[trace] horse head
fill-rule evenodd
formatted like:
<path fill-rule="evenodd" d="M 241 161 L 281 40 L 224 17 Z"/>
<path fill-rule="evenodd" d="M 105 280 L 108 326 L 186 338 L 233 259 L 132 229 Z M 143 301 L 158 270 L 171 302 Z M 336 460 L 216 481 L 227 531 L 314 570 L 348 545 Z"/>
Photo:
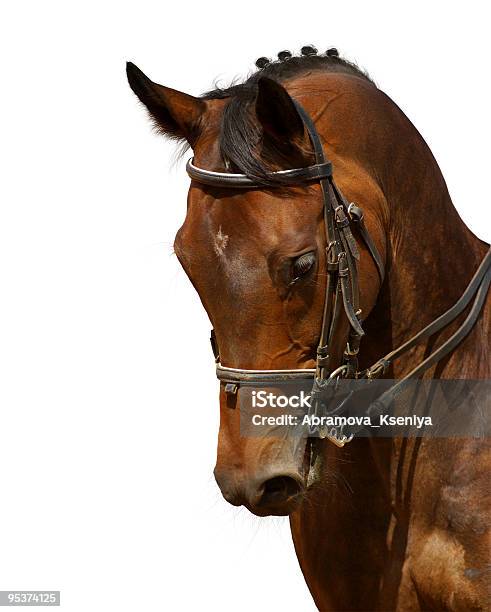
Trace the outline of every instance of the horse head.
<path fill-rule="evenodd" d="M 326 238 L 322 188 L 319 181 L 293 185 L 282 183 L 280 170 L 311 167 L 316 161 L 312 143 L 296 102 L 286 84 L 258 73 L 244 84 L 197 98 L 154 83 L 132 64 L 128 65 L 128 76 L 131 87 L 148 110 L 158 129 L 169 137 L 185 140 L 193 150 L 193 166 L 221 173 L 243 172 L 254 179 L 254 188 L 236 189 L 225 184 L 214 185 L 192 180 L 189 192 L 186 218 L 175 239 L 175 252 L 201 299 L 215 331 L 222 366 L 249 370 L 306 369 L 315 367 L 326 294 Z M 225 498 L 234 505 L 244 505 L 258 515 L 290 513 L 316 479 L 312 471 L 310 443 L 291 436 L 241 436 L 240 411 L 237 407 L 237 397 L 226 393 L 224 383 L 220 390 L 220 427 L 215 477 Z M 350 193 L 359 193 L 366 208 L 371 232 L 382 249 L 384 243 L 383 226 L 377 206 L 377 192 L 368 179 L 353 180 L 351 166 L 345 159 L 338 164 L 350 178 Z M 376 300 L 380 285 L 376 267 L 370 257 L 362 256 L 360 267 L 360 312 L 368 315 Z M 335 130 L 325 134 L 324 100 L 292 85 L 293 90 L 311 116 L 317 117 L 324 138 L 336 139 L 347 120 L 340 106 Z M 341 317 L 329 348 L 331 368 L 341 364 L 349 333 L 349 322 Z M 350 87 L 350 76 L 342 75 L 338 80 L 335 98 Z"/>

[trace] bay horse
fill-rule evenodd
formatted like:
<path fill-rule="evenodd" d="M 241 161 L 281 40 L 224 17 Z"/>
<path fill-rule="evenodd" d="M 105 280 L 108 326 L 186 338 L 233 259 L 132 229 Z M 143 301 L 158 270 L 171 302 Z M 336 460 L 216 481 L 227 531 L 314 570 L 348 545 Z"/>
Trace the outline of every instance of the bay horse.
<path fill-rule="evenodd" d="M 459 299 L 489 248 L 464 225 L 451 201 L 442 173 L 421 135 L 391 99 L 365 73 L 331 49 L 322 56 L 309 46 L 298 57 L 283 51 L 277 61 L 257 60 L 258 70 L 241 83 L 195 97 L 153 82 L 131 62 L 126 66 L 129 83 L 161 133 L 191 146 L 194 166 L 216 173 L 240 173 L 256 181 L 253 189 L 238 189 L 191 180 L 186 218 L 175 239 L 175 253 L 199 295 L 215 331 L 222 365 L 240 369 L 299 369 L 315 367 L 327 282 L 321 182 L 302 185 L 271 184 L 272 173 L 291 168 L 306 168 L 315 164 L 314 149 L 299 115 L 297 103 L 308 113 L 332 164 L 335 181 L 344 195 L 363 209 L 365 224 L 385 265 L 384 281 L 358 233 L 360 305 L 366 334 L 359 350 L 360 367 L 366 367 L 426 326 Z M 226 501 L 245 506 L 256 515 L 288 515 L 299 564 L 319 610 L 491 610 L 489 595 L 490 448 L 485 438 L 356 438 L 341 449 L 326 440 L 319 441 L 320 468 L 310 475 L 307 446 L 272 437 L 241 437 L 239 412 L 222 382 L 220 386 L 220 426 L 215 477 Z M 423 375 L 430 379 L 490 379 L 489 338 L 489 299 L 468 336 Z M 384 375 L 401 379 L 457 329 L 463 317 L 458 317 L 443 330 L 412 349 Z M 332 368 L 341 363 L 350 325 L 345 321 L 338 326 L 331 350 Z"/>

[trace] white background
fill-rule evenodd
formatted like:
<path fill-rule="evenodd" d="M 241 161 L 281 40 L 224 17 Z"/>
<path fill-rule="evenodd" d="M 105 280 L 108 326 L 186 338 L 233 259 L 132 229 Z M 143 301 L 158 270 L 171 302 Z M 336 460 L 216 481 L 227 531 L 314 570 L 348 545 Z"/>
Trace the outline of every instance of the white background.
<path fill-rule="evenodd" d="M 173 236 L 184 219 L 187 182 L 183 165 L 171 166 L 174 146 L 152 134 L 146 117 L 126 83 L 123 63 L 131 59 L 154 80 L 196 95 L 210 88 L 217 77 L 226 81 L 251 70 L 256 57 L 313 43 L 323 50 L 334 45 L 365 68 L 410 117 L 426 139 L 442 168 L 458 211 L 482 239 L 490 239 L 489 162 L 489 22 L 483 3 L 423 2 L 212 2 L 74 2 L 46 0 L 4 3 L 0 23 L 1 71 L 0 372 L 0 589 L 61 589 L 62 609 L 71 611 L 236 610 L 313 610 L 313 605 L 299 570 L 285 519 L 259 519 L 225 504 L 213 480 L 218 417 L 217 387 L 208 342 L 208 323 L 198 299 L 172 253 Z M 179 432 L 174 420 L 185 404 L 193 419 Z M 192 357 L 193 375 L 187 377 L 186 360 Z"/>

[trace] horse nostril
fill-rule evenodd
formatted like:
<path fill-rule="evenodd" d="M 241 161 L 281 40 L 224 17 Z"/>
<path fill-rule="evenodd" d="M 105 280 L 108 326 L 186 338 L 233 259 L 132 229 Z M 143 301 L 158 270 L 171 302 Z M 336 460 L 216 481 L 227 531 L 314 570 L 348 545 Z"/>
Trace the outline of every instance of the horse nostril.
<path fill-rule="evenodd" d="M 262 487 L 262 494 L 259 501 L 259 505 L 264 506 L 276 504 L 287 501 L 300 493 L 303 487 L 301 483 L 294 478 L 289 476 L 278 476 L 265 481 Z"/>

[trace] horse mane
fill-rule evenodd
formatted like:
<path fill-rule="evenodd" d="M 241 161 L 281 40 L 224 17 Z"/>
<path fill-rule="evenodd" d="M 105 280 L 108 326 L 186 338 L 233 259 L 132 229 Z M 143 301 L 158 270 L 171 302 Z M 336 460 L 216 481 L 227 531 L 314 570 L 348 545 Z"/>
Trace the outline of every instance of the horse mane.
<path fill-rule="evenodd" d="M 265 76 L 280 83 L 310 71 L 319 70 L 331 73 L 342 73 L 354 75 L 364 79 L 373 84 L 374 82 L 366 72 L 350 61 L 339 57 L 335 49 L 335 54 L 328 52 L 324 55 L 317 55 L 314 47 L 304 47 L 302 51 L 311 49 L 315 52 L 300 56 L 284 55 L 290 52 L 280 52 L 278 61 L 270 61 L 265 58 L 260 58 L 255 65 L 262 66 L 240 83 L 234 82 L 226 88 L 218 87 L 201 95 L 204 100 L 228 99 L 221 121 L 220 138 L 219 144 L 222 157 L 228 166 L 241 173 L 245 174 L 264 186 L 276 185 L 276 180 L 268 175 L 274 166 L 275 156 L 279 166 L 285 165 L 281 150 L 267 160 L 261 158 L 259 151 L 262 135 L 262 131 L 252 110 L 256 98 L 258 80 Z"/>

